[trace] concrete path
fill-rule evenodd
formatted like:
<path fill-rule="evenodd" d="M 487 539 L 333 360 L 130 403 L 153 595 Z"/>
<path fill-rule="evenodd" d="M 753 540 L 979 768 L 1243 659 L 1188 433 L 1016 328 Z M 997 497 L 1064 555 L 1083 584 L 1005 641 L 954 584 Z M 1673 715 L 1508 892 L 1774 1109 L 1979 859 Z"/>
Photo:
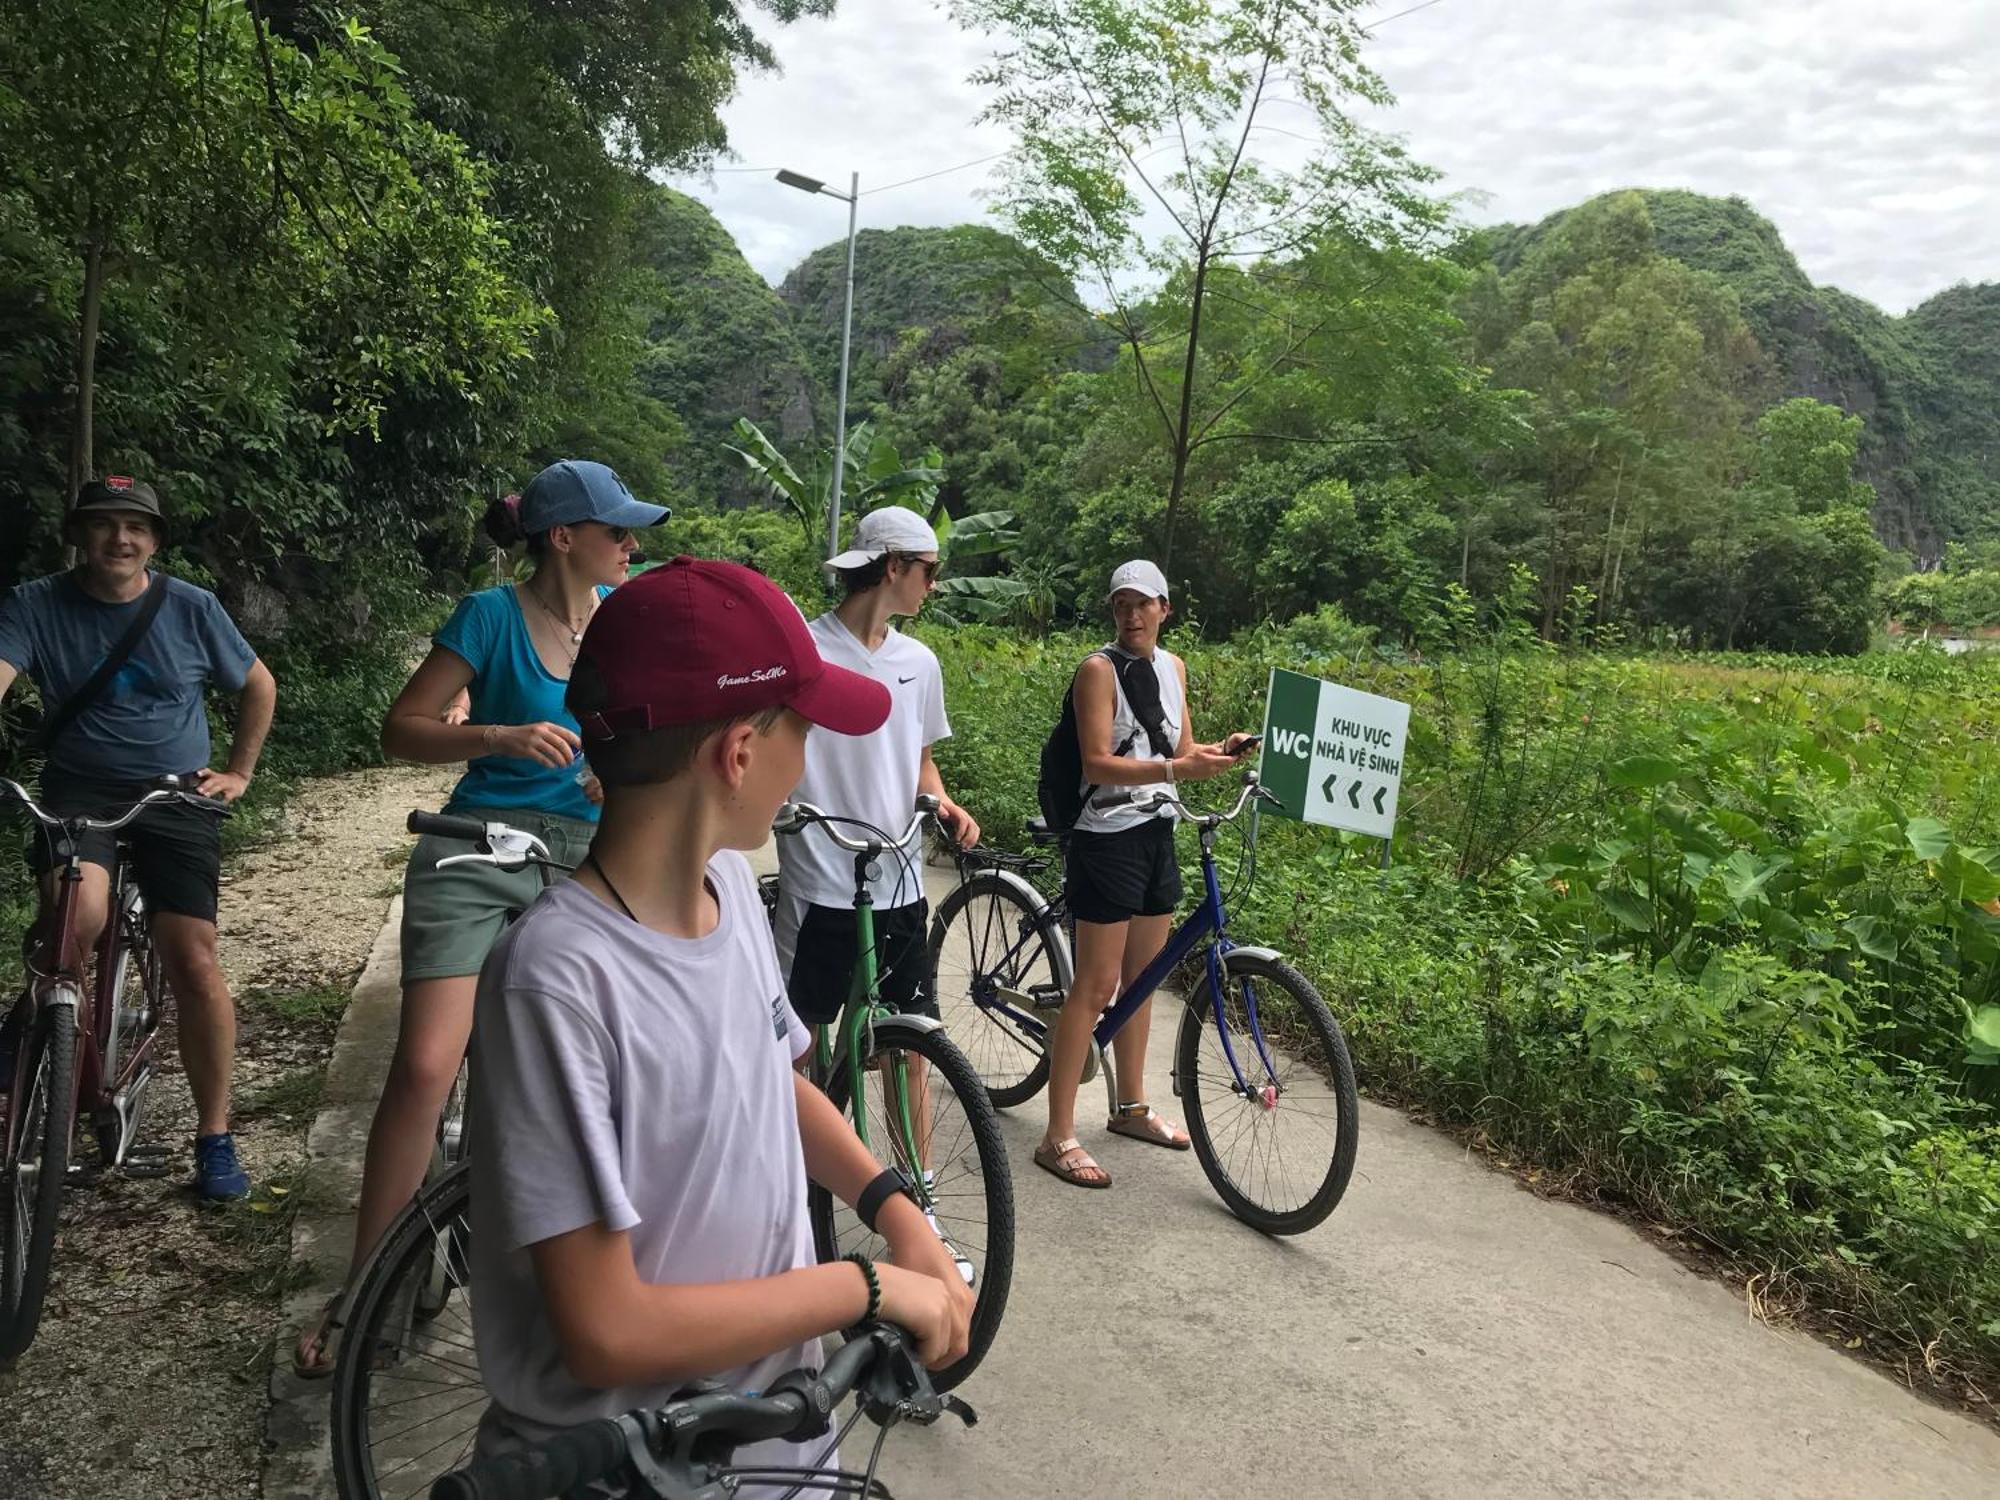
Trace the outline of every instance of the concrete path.
<path fill-rule="evenodd" d="M 1091 1083 L 1082 1097 L 1085 1140 L 1117 1180 L 1109 1193 L 1064 1187 L 1029 1161 L 1043 1122 L 1038 1100 L 1006 1118 L 1020 1225 L 1012 1302 L 990 1359 L 964 1390 L 981 1424 L 891 1434 L 881 1471 L 904 1500 L 1033 1495 L 1131 1497 L 1284 1496 L 1635 1496 L 1834 1500 L 1838 1497 L 2000 1497 L 2000 1434 L 1922 1401 L 1831 1348 L 1754 1322 L 1733 1292 L 1691 1273 L 1612 1218 L 1537 1199 L 1439 1135 L 1384 1109 L 1363 1105 L 1359 1163 L 1346 1199 L 1325 1226 L 1294 1241 L 1264 1240 L 1223 1211 L 1193 1157 L 1107 1136 L 1094 1126 L 1103 1088 Z M 300 1222 L 300 1251 L 323 1269 L 344 1241 L 360 1145 L 394 1026 L 394 913 L 344 1024 L 314 1145 L 331 1189 Z M 277 1377 L 266 1500 L 332 1495 L 310 1448 L 324 1449 L 324 1387 L 299 1390 L 288 1374 Z M 1155 1035 L 1152 1094 L 1166 1108 L 1168 1035 Z"/>

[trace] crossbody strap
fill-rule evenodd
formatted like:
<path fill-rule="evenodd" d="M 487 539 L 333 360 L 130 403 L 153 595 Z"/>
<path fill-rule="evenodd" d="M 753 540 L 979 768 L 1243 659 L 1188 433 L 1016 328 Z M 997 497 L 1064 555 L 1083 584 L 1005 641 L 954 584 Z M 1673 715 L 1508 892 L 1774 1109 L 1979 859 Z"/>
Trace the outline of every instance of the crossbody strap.
<path fill-rule="evenodd" d="M 83 710 L 92 705 L 145 638 L 165 601 L 169 583 L 161 574 L 149 573 L 149 584 L 143 603 L 124 633 L 85 681 L 45 717 L 36 736 L 36 745 L 46 751 Z"/>

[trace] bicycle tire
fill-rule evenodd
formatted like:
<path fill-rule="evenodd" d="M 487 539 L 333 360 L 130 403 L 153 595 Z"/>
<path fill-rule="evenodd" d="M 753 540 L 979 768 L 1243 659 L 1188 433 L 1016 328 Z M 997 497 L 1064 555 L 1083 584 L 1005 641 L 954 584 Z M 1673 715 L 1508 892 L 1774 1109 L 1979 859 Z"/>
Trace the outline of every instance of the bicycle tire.
<path fill-rule="evenodd" d="M 1173 1075 L 1196 1154 L 1209 1181 L 1233 1213 L 1260 1232 L 1277 1237 L 1302 1233 L 1319 1225 L 1337 1205 L 1351 1178 L 1357 1147 L 1358 1103 L 1352 1063 L 1339 1027 L 1314 987 L 1290 965 L 1277 958 L 1237 952 L 1224 959 L 1224 1010 L 1237 1060 L 1254 1088 L 1260 1080 L 1276 1092 L 1244 1095 L 1221 1050 L 1211 979 L 1205 974 L 1181 1019 Z M 1324 1168 L 1316 1167 L 1320 1152 L 1309 1148 L 1296 1177 L 1277 1138 L 1280 1118 L 1333 1130 Z M 1242 987 L 1250 983 L 1261 1027 L 1280 1074 L 1273 1085 L 1249 1029 Z M 1301 1187 L 1280 1202 L 1273 1195 L 1296 1184 Z"/>
<path fill-rule="evenodd" d="M 25 1067 L 18 1076 L 26 1081 L 17 1115 L 21 1128 L 0 1168 L 0 1371 L 11 1367 L 32 1343 L 40 1322 L 51 1267 L 74 1123 L 76 1014 L 73 1003 L 44 1003 L 23 1046 Z M 33 1182 L 21 1181 L 28 1170 L 35 1174 Z"/>
<path fill-rule="evenodd" d="M 1014 1246 L 1014 1206 L 1011 1179 L 998 1120 L 975 1070 L 944 1031 L 888 1021 L 876 1024 L 873 1062 L 899 1051 L 930 1065 L 933 1126 L 930 1138 L 940 1232 L 975 1268 L 975 1301 L 967 1355 L 932 1375 L 935 1388 L 946 1392 L 965 1379 L 985 1357 L 997 1332 L 1010 1293 Z M 888 1259 L 886 1241 L 862 1225 L 852 1210 L 816 1184 L 809 1185 L 809 1205 L 816 1247 L 822 1262 L 856 1251 L 878 1260 Z M 951 1129 L 940 1154 L 937 1114 L 940 1093 L 950 1095 L 963 1123 Z M 849 1068 L 837 1061 L 828 1096 L 843 1113 L 849 1112 Z M 886 1118 L 872 1115 L 868 1138 L 880 1157 L 882 1144 L 897 1137 Z M 917 1154 L 899 1141 L 891 1155 L 906 1172 L 918 1173 Z M 952 1186 L 955 1177 L 977 1171 L 978 1188 Z"/>
<path fill-rule="evenodd" d="M 1037 1095 L 1047 1083 L 1050 1068 L 1042 1041 L 992 1008 L 994 991 L 1010 990 L 1017 1003 L 1048 987 L 1066 997 L 1074 977 L 1068 941 L 1047 902 L 1032 903 L 1020 882 L 983 870 L 964 880 L 936 909 L 929 940 L 931 986 L 947 1029 L 976 1070 L 995 1109 L 1016 1107 Z M 1016 936 L 1029 939 L 1025 949 L 1014 946 Z M 1043 1008 L 1053 1025 L 1054 1007 Z"/>
<path fill-rule="evenodd" d="M 427 1313 L 420 1307 L 437 1266 L 449 1267 L 454 1291 L 465 1289 L 470 1231 L 470 1163 L 465 1161 L 424 1189 L 390 1226 L 354 1288 L 336 1359 L 332 1393 L 331 1440 L 337 1491 L 342 1500 L 419 1500 L 436 1478 L 468 1461 L 487 1399 L 474 1359 L 469 1298 L 459 1294 Z"/>

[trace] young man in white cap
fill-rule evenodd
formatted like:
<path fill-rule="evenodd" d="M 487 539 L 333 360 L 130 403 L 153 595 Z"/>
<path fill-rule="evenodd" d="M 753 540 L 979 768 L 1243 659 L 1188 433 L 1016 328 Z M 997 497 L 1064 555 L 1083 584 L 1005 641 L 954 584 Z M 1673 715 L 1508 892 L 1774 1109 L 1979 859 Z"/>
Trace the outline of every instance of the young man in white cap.
<path fill-rule="evenodd" d="M 977 842 L 979 826 L 946 792 L 930 747 L 950 734 L 938 661 L 928 647 L 895 629 L 893 619 L 917 614 L 934 587 L 940 565 L 937 535 L 926 518 L 904 507 L 884 507 L 863 516 L 850 548 L 826 562 L 844 590 L 841 602 L 809 624 L 822 659 L 883 683 L 893 699 L 888 720 L 873 734 L 855 738 L 817 736 L 808 742 L 804 774 L 793 796 L 838 816 L 857 819 L 893 833 L 907 825 L 921 791 L 940 798 L 940 819 L 963 845 Z M 831 1024 L 847 999 L 856 958 L 854 859 L 815 831 L 780 841 L 781 894 L 775 925 L 778 953 L 794 1009 L 808 1026 Z M 882 996 L 899 1010 L 938 1016 L 929 984 L 921 835 L 903 849 L 883 856 L 871 888 Z"/>

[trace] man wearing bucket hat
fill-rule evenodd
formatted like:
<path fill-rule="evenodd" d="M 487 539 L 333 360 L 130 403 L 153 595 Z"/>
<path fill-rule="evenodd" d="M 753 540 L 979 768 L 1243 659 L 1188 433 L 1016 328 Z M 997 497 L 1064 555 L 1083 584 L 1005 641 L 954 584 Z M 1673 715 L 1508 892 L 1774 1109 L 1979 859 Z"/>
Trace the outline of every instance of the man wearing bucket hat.
<path fill-rule="evenodd" d="M 40 739 L 47 756 L 41 779 L 42 804 L 59 815 L 118 813 L 130 807 L 163 775 L 181 775 L 201 794 L 234 802 L 251 781 L 275 708 L 276 682 L 212 593 L 149 568 L 166 537 L 166 521 L 158 493 L 142 479 L 113 475 L 86 485 L 65 520 L 67 539 L 82 552 L 77 568 L 21 584 L 0 606 L 0 697 L 24 673 L 36 683 L 46 709 Z M 123 833 L 178 1012 L 180 1051 L 196 1106 L 195 1187 L 208 1200 L 239 1198 L 249 1190 L 228 1125 L 236 1030 L 233 1000 L 216 956 L 221 832 L 216 817 L 181 803 L 151 807 Z M 106 921 L 114 836 L 85 839 L 78 938 L 88 952 Z M 205 695 L 212 686 L 241 696 L 228 764 L 214 771 Z M 45 835 L 31 840 L 30 860 L 49 898 L 54 857 Z M 8 1051 L 7 1025 L 0 1022 L 0 1055 Z M 12 1070 L 0 1065 L 0 1089 Z"/>
<path fill-rule="evenodd" d="M 920 791 L 940 797 L 940 819 L 962 843 L 977 842 L 978 824 L 947 795 L 930 747 L 949 735 L 939 663 L 928 647 L 894 628 L 895 617 L 916 615 L 933 589 L 940 566 L 938 536 L 926 518 L 904 507 L 883 507 L 861 517 L 850 548 L 826 562 L 844 593 L 840 603 L 809 626 L 822 657 L 883 684 L 894 700 L 888 721 L 866 738 L 816 737 L 808 743 L 805 772 L 794 796 L 836 814 L 897 831 L 907 823 Z M 830 841 L 808 834 L 780 842 L 781 894 L 776 919 L 778 949 L 793 1005 L 809 1025 L 834 1021 L 847 996 L 856 952 L 853 861 Z M 872 886 L 885 998 L 899 1008 L 936 1016 L 936 998 L 929 994 L 921 836 L 884 858 Z"/>

